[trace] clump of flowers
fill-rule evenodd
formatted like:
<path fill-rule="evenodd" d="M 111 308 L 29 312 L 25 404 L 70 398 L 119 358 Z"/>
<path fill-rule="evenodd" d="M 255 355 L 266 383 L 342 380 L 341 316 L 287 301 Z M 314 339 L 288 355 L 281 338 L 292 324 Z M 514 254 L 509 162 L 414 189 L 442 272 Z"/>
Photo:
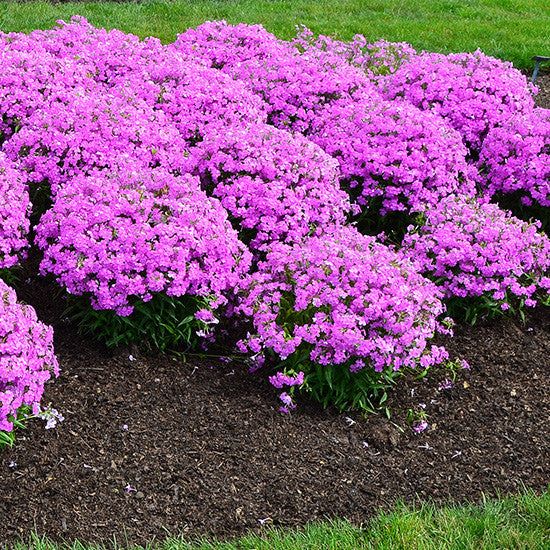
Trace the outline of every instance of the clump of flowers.
<path fill-rule="evenodd" d="M 35 311 L 31 306 L 18 303 L 15 291 L 0 280 L 0 431 L 11 432 L 19 410 L 23 407 L 31 407 L 36 414 L 40 411 L 40 401 L 42 397 L 45 383 L 53 375 L 57 377 L 59 373 L 59 366 L 53 350 L 53 332 L 51 328 L 38 321 Z"/>
<path fill-rule="evenodd" d="M 51 31 L 40 31 L 36 38 L 45 42 L 47 50 L 64 59 L 76 57 L 90 67 L 91 78 L 105 89 L 116 89 L 126 97 L 142 101 L 168 115 L 183 138 L 190 142 L 199 142 L 207 131 L 213 131 L 212 126 L 220 124 L 226 125 L 250 122 L 255 123 L 265 121 L 264 103 L 241 82 L 218 70 L 205 66 L 197 52 L 185 53 L 172 47 L 164 47 L 158 39 L 150 37 L 140 42 L 138 37 L 115 30 L 95 29 L 83 17 L 72 17 L 70 24 L 60 22 L 62 26 Z"/>
<path fill-rule="evenodd" d="M 132 313 L 132 303 L 137 298 L 147 303 L 154 293 L 164 292 L 169 296 L 196 295 L 212 297 L 213 308 L 225 302 L 224 293 L 239 287 L 240 279 L 249 269 L 250 255 L 233 230 L 221 205 L 217 200 L 209 198 L 200 190 L 198 180 L 188 175 L 177 177 L 159 169 L 124 172 L 124 164 L 119 171 L 112 173 L 100 172 L 86 176 L 76 176 L 60 190 L 51 209 L 44 214 L 37 228 L 37 244 L 45 251 L 40 273 L 52 273 L 71 294 L 90 294 L 94 309 L 114 309 L 120 316 Z"/>
<path fill-rule="evenodd" d="M 25 177 L 7 158 L 0 150 L 0 269 L 9 268 L 16 264 L 23 255 L 25 250 L 28 245 L 27 236 L 29 229 L 29 216 L 31 207 L 28 193 L 25 183 Z"/>
<path fill-rule="evenodd" d="M 24 67 L 24 79 L 17 73 L 4 75 L 5 85 L 20 91 L 8 93 L 1 104 L 6 136 L 5 151 L 12 160 L 22 159 L 21 168 L 31 173 L 32 180 L 36 182 L 47 179 L 54 193 L 61 180 L 97 167 L 108 167 L 112 150 L 136 155 L 153 166 L 160 164 L 180 173 L 188 170 L 184 166 L 188 148 L 201 140 L 207 132 L 217 135 L 219 126 L 263 122 L 266 116 L 262 100 L 247 89 L 244 84 L 219 71 L 205 66 L 172 49 L 164 48 L 157 39 L 142 42 L 119 31 L 108 32 L 92 28 L 83 18 L 78 19 L 51 31 L 38 31 L 25 38 L 14 37 L 13 42 L 18 48 L 7 59 L 12 65 Z M 27 60 L 35 44 L 48 71 L 38 68 Z"/>
<path fill-rule="evenodd" d="M 218 198 L 232 217 L 241 237 L 253 250 L 264 249 L 273 241 L 300 242 L 302 238 L 316 228 L 344 222 L 346 213 L 350 208 L 347 194 L 340 190 L 338 164 L 320 148 L 299 134 L 294 135 L 268 125 L 255 125 L 243 127 L 232 127 L 221 135 L 209 138 L 201 144 L 197 167 L 204 187 L 210 195 Z"/>
<path fill-rule="evenodd" d="M 50 192 L 55 196 L 60 185 L 80 175 L 85 175 L 95 170 L 117 171 L 117 165 L 124 155 L 128 164 L 134 163 L 133 159 L 138 159 L 141 165 L 147 167 L 163 166 L 177 172 L 185 172 L 189 170 L 187 158 L 188 154 L 186 143 L 161 110 L 156 112 L 144 102 L 130 99 L 115 91 L 97 91 L 83 95 L 75 94 L 67 103 L 55 102 L 27 117 L 25 125 L 4 144 L 4 151 L 13 159 L 18 159 L 22 170 L 26 171 L 30 180 L 38 184 L 47 180 Z"/>
<path fill-rule="evenodd" d="M 423 204 L 435 204 L 443 197 L 456 191 L 471 196 L 475 191 L 475 186 L 471 179 L 471 170 L 466 161 L 467 152 L 458 133 L 433 114 L 424 112 L 405 102 L 366 98 L 362 101 L 352 102 L 336 102 L 326 107 L 316 121 L 310 139 L 339 161 L 342 174 L 342 185 L 361 206 L 370 206 L 374 197 L 380 197 L 382 216 L 389 211 L 408 211 Z"/>
<path fill-rule="evenodd" d="M 498 193 L 510 194 L 517 193 L 523 204 L 531 206 L 534 202 L 544 207 L 550 206 L 550 110 L 537 108 L 530 114 L 513 117 L 498 127 L 493 128 L 484 141 L 479 160 L 480 171 L 483 175 L 482 185 L 484 195 L 491 197 Z"/>
<path fill-rule="evenodd" d="M 417 53 L 411 45 L 403 42 L 399 43 L 392 42 L 382 39 L 370 44 L 362 34 L 356 34 L 351 41 L 345 42 L 333 39 L 327 36 L 320 35 L 316 38 L 306 26 L 302 25 L 298 29 L 297 38 L 291 43 L 303 51 L 314 49 L 331 52 L 349 64 L 361 68 L 372 79 L 395 72 L 401 65 L 407 62 Z"/>
<path fill-rule="evenodd" d="M 513 68 L 512 64 L 487 56 L 478 50 L 474 53 L 441 54 L 424 52 L 411 58 L 409 62 L 401 65 L 396 72 L 378 80 L 382 96 L 391 100 L 403 98 L 424 110 L 429 110 L 442 117 L 454 128 L 459 131 L 475 158 L 489 130 L 504 123 L 514 114 L 525 114 L 531 112 L 534 106 L 533 87 L 519 70 Z"/>
<path fill-rule="evenodd" d="M 256 273 L 252 274 L 239 309 L 252 320 L 255 332 L 239 344 L 242 351 L 270 353 L 291 364 L 294 371 L 304 371 L 306 386 L 315 387 L 314 395 L 322 401 L 326 396 L 330 386 L 325 379 L 318 383 L 321 376 L 339 376 L 343 384 L 339 405 L 344 407 L 373 392 L 373 388 L 392 378 L 392 373 L 417 366 L 427 367 L 447 357 L 445 350 L 427 343 L 442 328 L 436 319 L 444 310 L 436 287 L 413 270 L 409 262 L 401 259 L 388 248 L 369 237 L 361 235 L 353 227 L 345 226 L 319 236 L 311 236 L 299 244 L 273 243 L 265 261 L 260 262 Z M 353 378 L 369 383 L 354 385 Z"/>
<path fill-rule="evenodd" d="M 422 221 L 404 239 L 402 253 L 414 261 L 419 271 L 434 280 L 444 291 L 447 299 L 455 297 L 462 299 L 481 297 L 485 299 L 478 307 L 487 309 L 486 313 L 497 313 L 519 306 L 535 306 L 540 299 L 547 302 L 550 288 L 550 239 L 538 231 L 540 224 L 536 222 L 524 222 L 502 210 L 496 205 L 462 197 L 450 196 L 441 201 L 437 208 L 427 208 L 422 213 Z M 475 320 L 476 312 L 471 312 L 470 317 Z M 464 301 L 463 309 L 468 307 L 468 301 Z"/>
<path fill-rule="evenodd" d="M 180 51 L 197 56 L 235 78 L 241 80 L 267 103 L 268 122 L 279 128 L 300 132 L 307 135 L 312 121 L 323 105 L 342 98 L 352 100 L 358 90 L 376 96 L 375 88 L 363 71 L 342 61 L 340 57 L 328 51 L 312 50 L 302 53 L 290 44 L 278 39 L 258 25 L 250 27 L 245 25 L 232 26 L 223 21 L 206 23 L 179 35 L 173 47 Z"/>
<path fill-rule="evenodd" d="M 2 70 L 0 77 L 0 128 L 0 145 L 21 127 L 29 116 L 46 105 L 58 102 L 65 103 L 76 93 L 83 93 L 95 85 L 88 76 L 89 70 L 85 64 L 79 63 L 74 58 L 59 59 L 46 50 L 43 43 L 23 34 L 11 33 L 4 36 L 0 43 L 0 63 Z"/>

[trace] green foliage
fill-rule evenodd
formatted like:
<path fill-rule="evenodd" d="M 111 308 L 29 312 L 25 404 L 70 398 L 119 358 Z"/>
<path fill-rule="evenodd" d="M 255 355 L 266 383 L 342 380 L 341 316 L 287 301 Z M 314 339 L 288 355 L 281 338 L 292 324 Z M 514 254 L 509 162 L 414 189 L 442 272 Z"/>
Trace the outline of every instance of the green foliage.
<path fill-rule="evenodd" d="M 21 271 L 21 267 L 17 265 L 13 266 L 13 267 L 5 269 L 0 269 L 0 279 L 4 281 L 8 286 L 13 287 L 17 285 L 20 281 Z"/>
<path fill-rule="evenodd" d="M 145 351 L 154 351 L 178 353 L 193 349 L 199 340 L 196 334 L 197 331 L 209 332 L 207 324 L 195 318 L 195 313 L 202 308 L 209 309 L 209 301 L 206 297 L 186 295 L 179 297 L 168 296 L 163 293 L 156 293 L 150 301 L 146 302 L 140 300 L 133 303 L 134 309 L 131 315 L 122 317 L 111 310 L 93 310 L 88 297 L 68 295 L 68 307 L 63 315 L 78 324 L 80 333 L 88 334 L 108 347 L 123 345 L 137 344 Z"/>
<path fill-rule="evenodd" d="M 8 420 L 14 424 L 13 431 L 7 432 L 0 430 L 0 451 L 6 447 L 11 447 L 15 444 L 16 438 L 15 433 L 16 429 L 24 429 L 25 427 L 24 420 L 28 418 L 32 409 L 28 406 L 23 406 L 18 409 L 16 418 L 12 415 L 8 415 Z"/>
<path fill-rule="evenodd" d="M 382 408 L 388 397 L 388 391 L 404 373 L 388 369 L 379 373 L 367 366 L 356 373 L 350 372 L 349 367 L 343 365 L 331 366 L 313 365 L 310 371 L 306 373 L 304 389 L 310 397 L 319 402 L 325 407 L 332 405 L 341 412 L 345 410 L 360 410 L 371 413 Z"/>
<path fill-rule="evenodd" d="M 403 375 L 403 371 L 394 371 L 388 368 L 382 372 L 378 372 L 367 366 L 356 372 L 351 372 L 349 366 L 350 362 L 338 365 L 320 365 L 309 360 L 309 350 L 302 349 L 296 352 L 277 366 L 277 370 L 282 371 L 288 376 L 296 376 L 301 370 L 305 374 L 303 385 L 289 388 L 286 392 L 292 396 L 296 391 L 301 394 L 319 403 L 326 408 L 333 405 L 339 412 L 356 410 L 368 413 L 373 413 L 384 408 L 384 404 L 388 398 L 388 392 Z"/>
<path fill-rule="evenodd" d="M 456 322 L 464 322 L 473 325 L 480 320 L 490 320 L 502 317 L 514 317 L 519 316 L 523 323 L 525 323 L 525 298 L 520 298 L 507 291 L 505 298 L 501 300 L 497 300 L 488 295 L 484 295 L 472 297 L 458 297 L 454 296 L 443 300 L 447 308 L 446 314 Z M 550 305 L 550 295 L 536 296 L 543 305 Z M 503 309 L 503 304 L 508 305 L 507 309 Z"/>

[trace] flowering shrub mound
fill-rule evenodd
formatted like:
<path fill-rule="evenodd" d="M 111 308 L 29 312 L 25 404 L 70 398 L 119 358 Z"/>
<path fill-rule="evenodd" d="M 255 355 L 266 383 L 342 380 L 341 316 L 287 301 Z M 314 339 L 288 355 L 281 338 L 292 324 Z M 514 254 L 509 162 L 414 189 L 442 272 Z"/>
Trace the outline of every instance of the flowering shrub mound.
<path fill-rule="evenodd" d="M 428 347 L 427 341 L 443 328 L 436 319 L 444 310 L 437 288 L 413 270 L 411 264 L 371 237 L 361 235 L 353 227 L 345 226 L 320 236 L 313 236 L 291 246 L 281 243 L 273 243 L 265 261 L 260 262 L 257 272 L 253 273 L 239 309 L 252 320 L 255 332 L 239 344 L 241 350 L 261 354 L 270 351 L 291 364 L 293 371 L 305 371 L 305 384 L 318 368 L 342 369 L 356 373 L 366 368 L 378 373 L 418 366 L 427 367 L 446 358 L 446 351 L 435 346 Z"/>
<path fill-rule="evenodd" d="M 0 431 L 10 432 L 13 427 L 13 422 L 17 417 L 17 411 L 22 407 L 32 407 L 35 414 L 40 411 L 40 402 L 44 389 L 45 382 L 50 378 L 52 373 L 57 377 L 59 373 L 58 363 L 53 351 L 53 332 L 51 328 L 38 321 L 34 310 L 31 306 L 19 304 L 14 290 L 0 280 Z"/>
<path fill-rule="evenodd" d="M 218 198 L 234 220 L 242 238 L 254 249 L 263 249 L 274 241 L 298 242 L 316 227 L 323 227 L 345 222 L 345 213 L 350 209 L 347 194 L 340 190 L 338 164 L 315 144 L 298 134 L 294 135 L 267 125 L 231 128 L 222 135 L 208 139 L 200 145 L 200 156 L 197 165 L 204 187 L 208 193 Z"/>
<path fill-rule="evenodd" d="M 143 76 L 137 71 L 133 73 L 132 85 L 138 96 L 143 98 L 156 109 L 164 112 L 172 124 L 189 144 L 200 142 L 206 135 L 224 132 L 228 126 L 252 124 L 265 122 L 267 115 L 267 107 L 260 97 L 252 93 L 244 83 L 234 80 L 228 75 L 185 58 L 173 50 L 167 50 L 162 63 L 157 63 L 151 71 Z M 143 93 L 143 78 L 149 79 L 155 85 L 147 95 Z"/>
<path fill-rule="evenodd" d="M 29 173 L 29 178 L 35 182 L 48 181 L 53 196 L 55 196 L 60 185 L 79 175 L 85 175 L 96 169 L 114 170 L 124 154 L 130 163 L 134 157 L 145 167 L 163 166 L 184 173 L 189 170 L 187 144 L 162 112 L 153 110 L 144 102 L 133 101 L 116 92 L 99 91 L 85 95 L 75 95 L 68 104 L 56 102 L 28 117 L 26 124 L 4 144 L 4 151 L 13 159 L 19 159 L 21 168 Z"/>
<path fill-rule="evenodd" d="M 297 38 L 291 43 L 302 51 L 307 51 L 312 49 L 330 52 L 338 56 L 343 60 L 351 65 L 362 69 L 373 80 L 382 75 L 393 73 L 403 64 L 408 62 L 417 53 L 412 46 L 406 43 L 394 43 L 383 39 L 370 44 L 364 36 L 360 34 L 355 35 L 351 41 L 345 42 L 321 35 L 317 37 L 303 24 L 299 29 Z"/>
<path fill-rule="evenodd" d="M 215 126 L 264 121 L 266 116 L 262 100 L 248 90 L 245 85 L 218 71 L 204 66 L 175 51 L 164 48 L 156 38 L 141 42 L 118 31 L 108 32 L 92 28 L 83 18 L 76 18 L 73 22 L 51 31 L 38 31 L 25 38 L 12 37 L 19 49 L 4 60 L 11 66 L 29 68 L 22 76 L 18 73 L 4 75 L 5 86 L 19 91 L 8 95 L 1 104 L 5 125 L 0 129 L 8 138 L 22 128 L 22 132 L 9 147 L 10 156 L 49 157 L 44 159 L 28 159 L 24 169 L 36 170 L 35 164 L 47 163 L 48 179 L 55 179 L 59 169 L 55 164 L 78 160 L 80 166 L 90 163 L 99 156 L 104 166 L 110 156 L 104 151 L 131 149 L 142 144 L 140 155 L 164 151 L 173 157 L 201 139 L 207 131 L 217 133 Z M 29 53 L 36 50 L 40 64 L 39 68 Z M 115 143 L 95 143 L 96 135 Z M 83 147 L 93 150 L 89 154 L 80 155 Z M 47 136 L 45 128 L 56 134 Z M 42 178 L 38 173 L 34 180 Z"/>
<path fill-rule="evenodd" d="M 85 65 L 89 69 L 88 77 L 96 82 L 109 85 L 113 82 L 121 83 L 137 69 L 142 70 L 151 69 L 164 54 L 165 50 L 158 38 L 149 37 L 142 41 L 137 36 L 125 33 L 116 29 L 110 30 L 94 28 L 84 17 L 76 15 L 71 17 L 68 23 L 62 20 L 57 21 L 57 25 L 54 29 L 32 31 L 26 39 L 49 53 L 58 59 L 74 59 L 80 65 Z"/>
<path fill-rule="evenodd" d="M 511 118 L 500 126 L 492 129 L 485 140 L 480 155 L 480 171 L 485 178 L 482 182 L 484 194 L 490 197 L 500 192 L 505 194 L 518 193 L 523 204 L 530 205 L 537 203 L 544 207 L 550 206 L 550 110 L 537 108 L 530 114 Z"/>
<path fill-rule="evenodd" d="M 31 207 L 24 177 L 0 150 L 0 269 L 10 268 L 17 263 L 24 253 L 24 249 L 28 246 L 27 235 L 30 223 L 28 218 Z"/>
<path fill-rule="evenodd" d="M 401 65 L 397 71 L 379 80 L 379 88 L 384 98 L 393 100 L 401 97 L 424 110 L 429 110 L 444 118 L 454 128 L 459 131 L 467 145 L 475 156 L 479 151 L 484 139 L 491 128 L 502 125 L 513 115 L 530 113 L 534 107 L 533 93 L 534 89 L 525 76 L 508 62 L 504 62 L 477 51 L 475 53 L 441 54 L 424 52 L 411 58 L 410 62 Z"/>
<path fill-rule="evenodd" d="M 457 297 L 461 298 L 482 297 L 487 313 L 498 313 L 498 309 L 506 310 L 517 305 L 535 306 L 540 298 L 545 303 L 549 301 L 550 283 L 550 239 L 537 231 L 541 224 L 523 222 L 493 204 L 481 203 L 473 199 L 449 196 L 441 201 L 437 208 L 427 208 L 422 214 L 424 218 L 419 227 L 405 236 L 401 253 L 415 262 L 418 270 L 435 281 L 445 292 L 446 298 Z"/>
<path fill-rule="evenodd" d="M 470 177 L 471 170 L 466 161 L 467 152 L 461 141 L 460 135 L 434 114 L 424 112 L 405 102 L 367 99 L 360 102 L 338 102 L 326 107 L 317 121 L 309 138 L 339 161 L 342 173 L 342 185 L 360 205 L 369 207 L 372 197 L 382 197 L 382 216 L 389 211 L 409 210 L 424 204 L 435 204 L 442 197 L 454 192 L 470 195 L 475 192 L 475 186 Z"/>
<path fill-rule="evenodd" d="M 43 46 L 23 35 L 11 35 L 0 36 L 0 88 L 2 92 L 0 96 L 0 145 L 24 124 L 27 118 L 38 109 L 43 109 L 46 105 L 58 102 L 65 103 L 70 100 L 75 93 L 85 93 L 93 83 L 87 76 L 88 70 L 86 66 L 77 64 L 74 59 L 58 59 L 46 51 Z"/>
<path fill-rule="evenodd" d="M 342 61 L 337 55 L 319 50 L 310 50 L 302 54 L 290 44 L 277 39 L 259 25 L 250 27 L 245 25 L 232 26 L 223 21 L 206 23 L 179 35 L 173 46 L 176 50 L 197 56 L 246 84 L 268 104 L 268 122 L 279 128 L 307 133 L 320 108 L 326 104 L 339 99 L 352 100 L 356 92 L 377 96 L 374 87 L 363 71 Z"/>
<path fill-rule="evenodd" d="M 160 170 L 124 172 L 122 167 L 120 173 L 111 174 L 100 172 L 87 176 L 76 176 L 60 190 L 51 209 L 44 214 L 37 228 L 37 243 L 45 252 L 40 268 L 42 273 L 51 272 L 72 294 L 90 294 L 94 309 L 111 309 L 124 316 L 132 312 L 132 303 L 138 298 L 146 302 L 152 298 L 153 293 L 163 292 L 170 296 L 197 295 L 210 298 L 212 308 L 225 302 L 224 293 L 240 286 L 240 279 L 249 269 L 250 254 L 237 238 L 220 203 L 205 196 L 199 188 L 198 180 L 187 175 L 178 178 Z"/>
<path fill-rule="evenodd" d="M 196 142 L 201 140 L 208 127 L 221 123 L 226 124 L 264 121 L 266 116 L 263 102 L 242 83 L 219 71 L 206 66 L 197 55 L 187 55 L 170 47 L 164 47 L 158 39 L 150 37 L 143 41 L 132 35 L 128 35 L 117 30 L 94 29 L 84 18 L 75 16 L 69 24 L 62 22 L 60 27 L 50 31 L 39 31 L 35 33 L 37 41 L 45 42 L 45 48 L 59 58 L 77 58 L 90 67 L 90 76 L 103 87 L 116 88 L 126 96 L 141 100 L 169 115 L 172 123 L 185 139 Z"/>

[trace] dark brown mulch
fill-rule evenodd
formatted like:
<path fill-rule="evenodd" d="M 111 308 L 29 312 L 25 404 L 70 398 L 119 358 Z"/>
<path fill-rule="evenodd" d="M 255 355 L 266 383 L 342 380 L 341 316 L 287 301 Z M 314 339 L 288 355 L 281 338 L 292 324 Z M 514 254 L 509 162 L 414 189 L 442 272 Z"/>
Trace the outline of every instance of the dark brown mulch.
<path fill-rule="evenodd" d="M 344 517 L 358 524 L 370 518 L 379 507 L 389 507 L 396 498 L 464 502 L 520 491 L 524 485 L 540 492 L 547 489 L 550 477 L 550 310 L 532 311 L 525 325 L 511 320 L 457 327 L 455 338 L 445 340 L 452 355 L 468 360 L 473 369 L 459 372 L 452 389 L 439 390 L 445 374 L 434 372 L 425 379 L 402 381 L 389 400 L 393 423 L 381 415 L 364 418 L 358 414 L 344 415 L 303 402 L 292 415 L 279 414 L 276 393 L 261 371 L 251 376 L 243 366 L 214 360 L 181 360 L 172 356 L 137 357 L 132 361 L 128 350 L 109 351 L 81 337 L 61 319 L 62 307 L 46 281 L 34 276 L 20 291 L 20 297 L 35 305 L 41 319 L 54 326 L 56 349 L 62 370 L 61 378 L 49 384 L 44 397 L 62 412 L 66 420 L 53 430 L 45 431 L 43 422 L 33 421 L 28 430 L 19 432 L 17 446 L 0 452 L 0 544 L 27 538 L 32 529 L 55 540 L 112 541 L 144 544 L 169 532 L 230 538 L 250 530 L 261 531 L 264 525 L 296 526 L 327 517 Z M 430 428 L 417 435 L 406 422 L 406 409 L 418 410 L 425 403 Z M 550 76 L 544 74 L 536 84 L 550 84 Z"/>
<path fill-rule="evenodd" d="M 536 98 L 536 104 L 542 107 L 550 108 L 550 69 L 548 68 L 549 64 L 544 65 L 536 78 L 535 84 L 538 88 L 538 92 Z M 532 72 L 528 74 L 530 79 L 532 75 Z"/>

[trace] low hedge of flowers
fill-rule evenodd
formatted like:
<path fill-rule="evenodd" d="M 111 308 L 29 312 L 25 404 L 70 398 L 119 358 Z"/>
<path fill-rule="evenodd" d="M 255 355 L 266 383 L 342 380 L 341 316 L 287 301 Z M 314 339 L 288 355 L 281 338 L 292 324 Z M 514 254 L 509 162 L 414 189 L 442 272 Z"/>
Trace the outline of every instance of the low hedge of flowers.
<path fill-rule="evenodd" d="M 272 370 L 270 380 L 281 392 L 282 410 L 291 411 L 298 391 L 337 408 L 373 409 L 384 399 L 388 388 L 409 369 L 425 369 L 449 359 L 446 350 L 430 343 L 434 335 L 451 331 L 452 319 L 515 312 L 550 300 L 550 242 L 536 222 L 523 221 L 492 202 L 504 195 L 548 208 L 549 112 L 534 108 L 534 89 L 514 67 L 480 53 L 443 55 L 416 51 L 408 45 L 380 41 L 370 44 L 360 34 L 347 44 L 300 29 L 294 41 L 281 41 L 262 27 L 209 22 L 181 34 L 173 44 L 95 28 L 80 16 L 51 30 L 25 34 L 0 34 L 0 273 L 9 274 L 33 246 L 44 254 L 39 272 L 54 278 L 67 295 L 75 322 L 109 344 L 139 342 L 164 351 L 230 343 L 229 333 L 236 334 L 234 351 L 246 354 L 254 369 Z M 17 303 L 14 290 L 1 282 L 0 353 L 0 430 L 7 434 L 25 413 L 45 414 L 39 407 L 45 381 L 58 371 L 49 328 L 38 322 L 32 308 Z M 401 233 L 391 230 L 395 212 L 409 221 Z"/>

